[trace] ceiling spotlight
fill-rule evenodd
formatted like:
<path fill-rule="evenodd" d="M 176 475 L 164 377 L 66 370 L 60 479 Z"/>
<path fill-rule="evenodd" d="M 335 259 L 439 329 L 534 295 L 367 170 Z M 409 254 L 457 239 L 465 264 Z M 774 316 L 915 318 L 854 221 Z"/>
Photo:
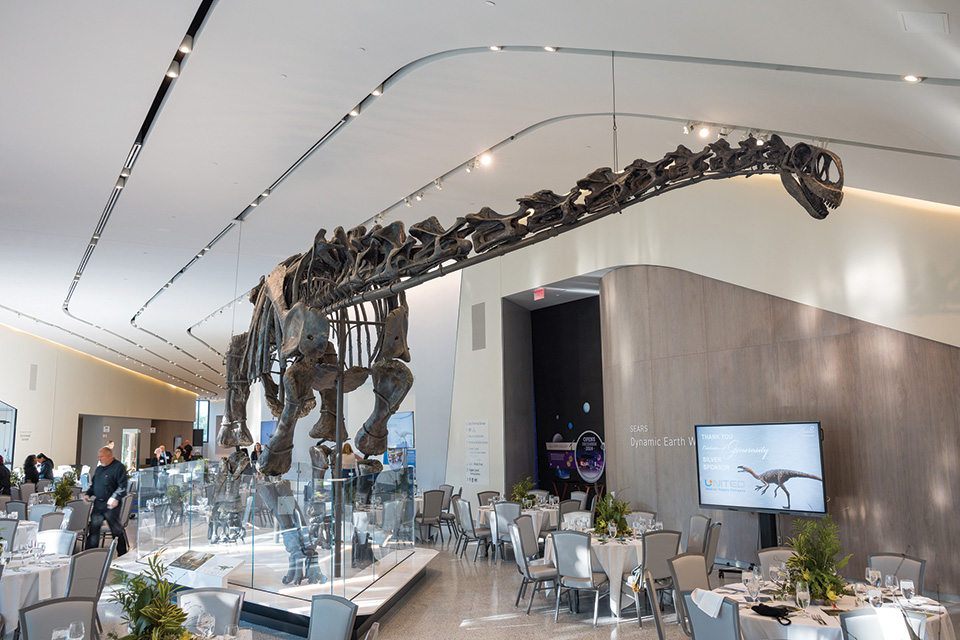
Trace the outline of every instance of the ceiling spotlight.
<path fill-rule="evenodd" d="M 902 80 L 909 83 L 919 83 L 921 82 L 926 78 L 911 74 L 907 75 L 901 76 Z"/>
<path fill-rule="evenodd" d="M 504 50 L 502 46 L 493 45 L 489 47 L 490 50 L 495 52 Z"/>
<path fill-rule="evenodd" d="M 179 47 L 179 51 L 185 54 L 189 54 L 192 50 L 193 44 L 193 37 L 190 35 L 186 35 L 181 43 Z"/>
<path fill-rule="evenodd" d="M 124 167 L 121 171 L 120 176 L 125 178 L 130 176 L 131 169 L 128 167 Z"/>
<path fill-rule="evenodd" d="M 371 95 L 375 97 L 379 97 L 383 92 L 383 84 L 382 84 L 377 87 L 371 92 Z"/>
<path fill-rule="evenodd" d="M 410 198 L 405 196 L 404 201 L 407 207 L 412 207 L 412 203 Z"/>
<path fill-rule="evenodd" d="M 440 179 L 438 179 L 434 181 L 435 186 L 437 190 L 442 190 L 442 184 Z"/>
<path fill-rule="evenodd" d="M 554 52 L 558 51 L 558 47 L 548 46 L 544 46 L 543 49 L 548 52 Z"/>
<path fill-rule="evenodd" d="M 718 137 L 725 138 L 731 133 L 733 129 L 730 127 L 720 127 Z"/>
<path fill-rule="evenodd" d="M 707 138 L 710 134 L 710 128 L 706 125 L 700 125 L 698 131 L 698 135 L 702 138 Z"/>
<path fill-rule="evenodd" d="M 423 200 L 424 195 L 423 192 L 419 192 L 415 197 L 418 202 Z"/>
<path fill-rule="evenodd" d="M 492 156 L 489 152 L 485 152 L 479 156 L 479 161 L 481 165 L 485 166 L 489 166 L 492 162 Z"/>
<path fill-rule="evenodd" d="M 761 133 L 757 135 L 756 144 L 757 146 L 761 146 L 765 144 L 767 138 L 766 134 Z"/>
<path fill-rule="evenodd" d="M 126 180 L 126 178 L 122 176 L 120 176 L 115 186 L 115 190 L 120 190 L 124 188 Z"/>
<path fill-rule="evenodd" d="M 251 207 L 255 207 L 258 206 L 259 202 L 259 198 L 258 198 L 253 201 L 252 201 L 250 205 Z"/>
<path fill-rule="evenodd" d="M 360 113 L 360 105 L 358 105 L 352 109 L 349 113 L 349 116 L 354 117 L 358 116 Z"/>
<path fill-rule="evenodd" d="M 261 197 L 264 198 L 270 196 L 272 192 L 271 189 L 267 189 L 262 192 Z"/>
<path fill-rule="evenodd" d="M 170 65 L 165 75 L 170 78 L 177 78 L 180 73 L 180 64 L 177 60 L 173 60 Z"/>
<path fill-rule="evenodd" d="M 473 166 L 473 162 L 471 162 L 467 164 L 465 168 L 466 172 L 469 173 L 472 171 Z"/>

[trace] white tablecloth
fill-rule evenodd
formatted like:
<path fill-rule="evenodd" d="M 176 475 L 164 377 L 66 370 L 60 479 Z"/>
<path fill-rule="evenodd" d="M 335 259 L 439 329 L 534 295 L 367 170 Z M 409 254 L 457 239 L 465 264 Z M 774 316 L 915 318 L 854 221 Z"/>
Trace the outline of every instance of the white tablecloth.
<path fill-rule="evenodd" d="M 808 612 L 821 615 L 826 622 L 826 626 L 820 624 L 809 616 L 790 615 L 791 625 L 783 626 L 774 618 L 759 616 L 747 606 L 740 606 L 741 628 L 744 640 L 766 640 L 770 639 L 799 640 L 842 640 L 842 634 L 839 617 L 825 614 L 831 607 L 821 607 L 811 604 L 808 608 Z M 942 614 L 929 616 L 926 623 L 925 640 L 955 640 L 954 630 L 948 614 L 941 608 Z M 851 596 L 843 596 L 838 602 L 838 609 L 849 610 L 857 608 L 855 598 Z M 731 593 L 723 588 L 715 590 L 726 597 L 740 602 L 744 602 L 744 594 L 740 592 Z M 742 586 L 730 585 L 741 590 Z M 892 607 L 896 605 L 888 604 L 884 607 Z"/>
<path fill-rule="evenodd" d="M 548 525 L 555 529 L 558 521 L 558 509 L 554 508 L 536 508 L 534 509 L 525 509 L 521 511 L 521 515 L 530 515 L 533 523 L 534 529 L 537 535 L 540 536 L 544 527 Z M 494 528 L 490 523 L 493 519 L 494 508 L 490 507 L 479 507 L 475 520 L 476 527 L 488 526 L 492 529 Z"/>
<path fill-rule="evenodd" d="M 619 616 L 621 608 L 621 589 L 626 576 L 642 561 L 642 538 L 632 538 L 621 541 L 615 539 L 602 543 L 597 537 L 592 537 L 591 546 L 593 557 L 594 569 L 600 567 L 607 574 L 610 584 L 610 595 L 609 599 L 611 614 Z M 553 551 L 552 538 L 548 537 L 545 544 L 544 558 L 553 559 Z M 629 599 L 625 604 L 629 606 L 633 602 Z"/>
<path fill-rule="evenodd" d="M 69 557 L 49 557 L 50 564 L 25 564 L 17 559 L 4 568 L 0 582 L 0 612 L 6 621 L 7 635 L 10 636 L 18 623 L 18 613 L 21 608 L 52 597 L 63 597 L 66 592 L 69 569 Z"/>

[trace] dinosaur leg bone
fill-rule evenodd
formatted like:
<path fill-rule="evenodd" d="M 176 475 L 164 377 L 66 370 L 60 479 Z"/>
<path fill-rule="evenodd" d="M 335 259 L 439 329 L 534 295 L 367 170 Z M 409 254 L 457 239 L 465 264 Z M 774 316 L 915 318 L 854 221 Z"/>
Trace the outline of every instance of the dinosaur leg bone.
<path fill-rule="evenodd" d="M 248 446 L 253 443 L 253 438 L 246 424 L 246 403 L 249 397 L 250 389 L 249 379 L 243 372 L 242 356 L 245 349 L 248 332 L 232 337 L 226 358 L 227 376 L 226 407 L 225 416 L 221 424 L 217 437 L 218 444 L 223 447 L 233 447 Z"/>
<path fill-rule="evenodd" d="M 284 406 L 278 421 L 277 429 L 258 460 L 258 467 L 261 473 L 271 476 L 279 476 L 287 472 L 291 465 L 294 430 L 299 419 L 309 413 L 317 405 L 313 394 L 312 385 L 315 375 L 314 367 L 304 361 L 298 361 L 289 367 L 284 374 L 283 380 L 284 390 Z"/>
<path fill-rule="evenodd" d="M 387 447 L 387 420 L 395 412 L 413 384 L 413 375 L 403 363 L 397 360 L 388 360 L 376 363 L 372 368 L 374 389 L 376 397 L 374 410 L 355 437 L 356 449 L 368 456 L 379 455 L 385 452 Z"/>

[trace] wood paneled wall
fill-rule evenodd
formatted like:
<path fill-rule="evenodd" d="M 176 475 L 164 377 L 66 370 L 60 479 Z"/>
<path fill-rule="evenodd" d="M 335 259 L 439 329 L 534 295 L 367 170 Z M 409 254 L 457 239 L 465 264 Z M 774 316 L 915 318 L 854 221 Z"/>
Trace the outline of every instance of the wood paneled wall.
<path fill-rule="evenodd" d="M 604 398 L 609 488 L 631 499 L 636 507 L 655 509 L 667 527 L 686 529 L 689 517 L 698 511 L 695 447 L 689 442 L 695 424 L 820 420 L 824 432 L 825 476 L 829 512 L 840 528 L 844 551 L 853 555 L 844 575 L 861 577 L 868 552 L 902 552 L 927 559 L 925 590 L 960 595 L 960 554 L 955 553 L 956 524 L 960 498 L 960 349 L 675 269 L 643 266 L 621 268 L 606 275 L 600 284 Z M 753 562 L 758 538 L 757 515 L 723 510 L 704 510 L 705 514 L 724 523 L 718 557 Z M 778 524 L 784 539 L 791 534 L 791 518 L 781 517 Z M 660 445 L 638 445 L 640 439 L 662 438 Z"/>

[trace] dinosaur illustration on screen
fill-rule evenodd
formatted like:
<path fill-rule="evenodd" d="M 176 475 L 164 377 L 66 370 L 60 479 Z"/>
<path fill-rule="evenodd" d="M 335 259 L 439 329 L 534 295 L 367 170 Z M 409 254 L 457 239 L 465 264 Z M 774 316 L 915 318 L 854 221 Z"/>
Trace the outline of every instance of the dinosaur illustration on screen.
<path fill-rule="evenodd" d="M 774 469 L 758 474 L 751 469 L 747 467 L 740 465 L 737 471 L 748 473 L 762 483 L 754 489 L 764 494 L 772 483 L 776 485 L 774 494 L 774 498 L 781 489 L 787 498 L 787 505 L 782 508 L 790 510 L 790 495 L 785 486 L 785 483 L 792 478 L 805 478 L 815 480 L 822 482 L 822 478 L 801 472 L 783 469 Z"/>

